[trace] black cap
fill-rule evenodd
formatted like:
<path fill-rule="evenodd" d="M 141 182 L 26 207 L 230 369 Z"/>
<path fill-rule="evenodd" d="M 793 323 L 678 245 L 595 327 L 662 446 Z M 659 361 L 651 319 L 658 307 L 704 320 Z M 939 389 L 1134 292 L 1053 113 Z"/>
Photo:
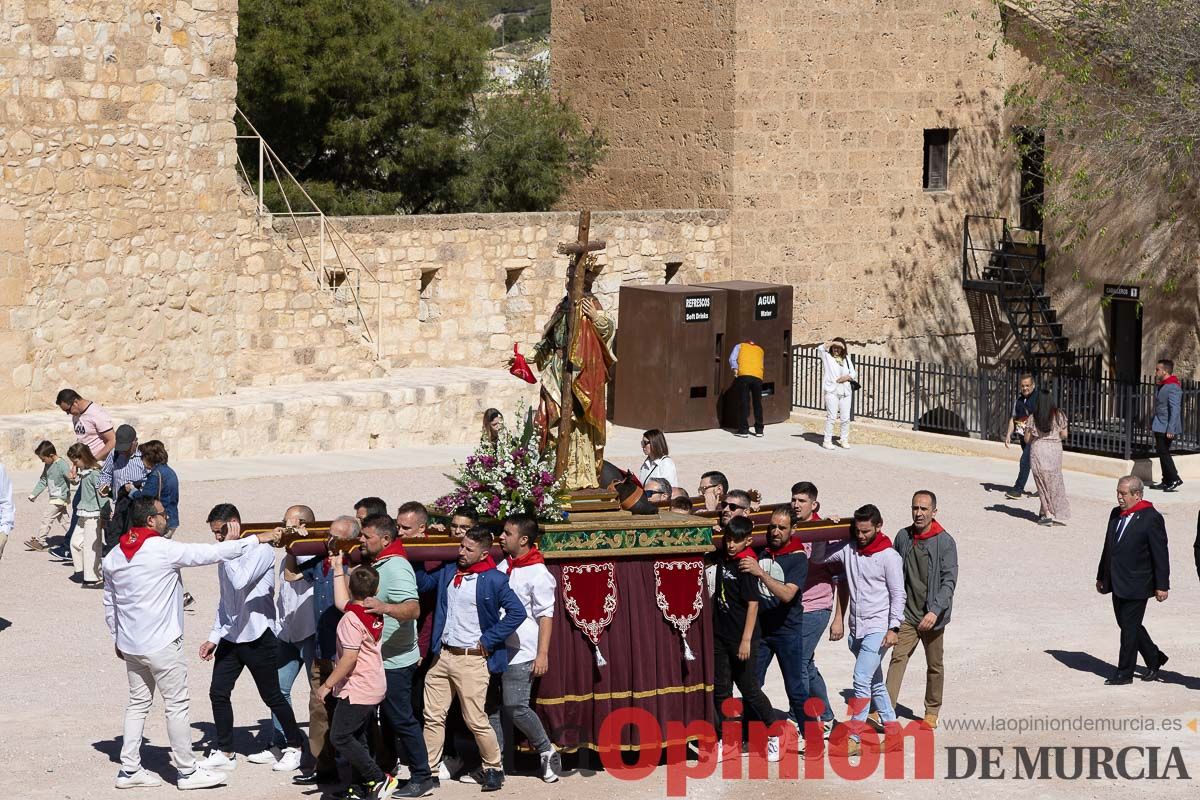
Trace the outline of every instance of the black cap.
<path fill-rule="evenodd" d="M 115 446 L 119 449 L 124 449 L 130 447 L 138 438 L 135 430 L 132 426 L 125 424 L 118 426 L 115 432 Z"/>

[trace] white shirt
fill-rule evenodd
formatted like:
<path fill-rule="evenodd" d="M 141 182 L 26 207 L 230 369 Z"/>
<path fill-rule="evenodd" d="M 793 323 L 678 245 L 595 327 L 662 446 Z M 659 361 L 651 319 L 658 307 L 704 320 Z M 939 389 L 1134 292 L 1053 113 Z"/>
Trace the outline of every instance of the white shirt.
<path fill-rule="evenodd" d="M 220 598 L 213 627 L 208 638 L 209 642 L 216 644 L 223 639 L 236 643 L 255 641 L 268 630 L 276 631 L 276 611 L 274 601 L 274 548 L 251 537 L 256 546 L 250 548 L 233 560 L 222 562 L 218 568 Z"/>
<path fill-rule="evenodd" d="M 315 634 L 316 628 L 316 617 L 313 605 L 313 582 L 303 577 L 295 581 L 288 581 L 284 576 L 285 564 L 282 560 L 279 567 L 278 589 L 276 595 L 276 617 L 278 621 L 278 636 L 280 640 L 296 644 Z"/>
<path fill-rule="evenodd" d="M 14 527 L 15 515 L 12 493 L 12 484 L 3 465 L 0 465 L 0 533 L 5 534 L 10 533 Z"/>
<path fill-rule="evenodd" d="M 470 648 L 478 646 L 481 638 L 481 631 L 479 624 L 476 595 L 477 591 L 477 575 L 472 573 L 464 576 L 460 586 L 456 587 L 452 580 L 447 589 L 447 615 L 442 637 L 442 643 L 453 647 Z"/>
<path fill-rule="evenodd" d="M 645 459 L 638 471 L 638 476 L 643 485 L 648 478 L 657 478 L 665 480 L 673 487 L 679 486 L 676 466 L 670 456 L 664 456 L 657 460 Z"/>
<path fill-rule="evenodd" d="M 103 600 L 106 624 L 122 654 L 149 655 L 163 649 L 183 635 L 183 595 L 179 568 L 201 566 L 237 557 L 258 542 L 255 538 L 209 544 L 188 544 L 160 537 L 150 537 L 130 561 L 118 545 L 102 561 L 104 581 Z"/>
<path fill-rule="evenodd" d="M 553 618 L 556 588 L 556 580 L 544 564 L 532 564 L 509 571 L 508 558 L 499 563 L 498 570 L 508 575 L 509 586 L 522 602 L 527 616 L 517 629 L 506 641 L 510 664 L 518 664 L 534 660 L 537 654 L 539 631 L 538 619 Z"/>
<path fill-rule="evenodd" d="M 838 377 L 848 376 L 853 380 L 857 381 L 857 371 L 848 353 L 839 364 L 823 343 L 816 348 L 824 367 L 822 386 L 823 392 L 841 397 L 849 397 L 852 390 L 849 382 L 837 382 Z"/>

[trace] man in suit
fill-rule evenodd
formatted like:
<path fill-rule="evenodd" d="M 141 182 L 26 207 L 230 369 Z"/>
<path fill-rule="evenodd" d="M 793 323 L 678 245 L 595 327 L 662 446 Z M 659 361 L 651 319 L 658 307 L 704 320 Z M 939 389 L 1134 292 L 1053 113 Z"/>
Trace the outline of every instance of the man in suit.
<path fill-rule="evenodd" d="M 1173 373 L 1174 366 L 1172 359 L 1161 359 L 1156 363 L 1155 376 L 1158 382 L 1151 427 L 1160 461 L 1160 482 L 1150 487 L 1167 491 L 1177 491 L 1182 483 L 1170 452 L 1174 439 L 1182 433 L 1181 412 L 1182 389 L 1179 380 Z"/>
<path fill-rule="evenodd" d="M 1159 602 L 1167 600 L 1169 587 L 1169 554 L 1163 517 L 1151 504 L 1143 499 L 1144 483 L 1134 475 L 1119 479 L 1117 490 L 1117 506 L 1111 513 L 1097 575 L 1096 590 L 1103 594 L 1111 592 L 1115 616 L 1121 631 L 1119 657 L 1116 670 L 1104 685 L 1124 685 L 1132 682 L 1138 652 L 1148 668 L 1141 680 L 1155 681 L 1168 658 L 1155 644 L 1142 624 L 1148 599 L 1152 596 Z"/>

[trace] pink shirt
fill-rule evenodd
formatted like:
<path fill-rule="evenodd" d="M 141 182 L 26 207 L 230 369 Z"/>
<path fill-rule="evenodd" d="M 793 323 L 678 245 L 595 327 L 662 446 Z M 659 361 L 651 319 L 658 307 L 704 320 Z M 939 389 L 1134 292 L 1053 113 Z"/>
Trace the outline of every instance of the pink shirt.
<path fill-rule="evenodd" d="M 823 562 L 828 542 L 809 543 L 804 544 L 805 551 L 809 558 L 809 565 L 806 582 L 802 588 L 801 600 L 803 612 L 828 610 L 833 608 L 834 592 L 834 578 L 835 572 L 830 565 Z"/>
<path fill-rule="evenodd" d="M 381 702 L 386 694 L 386 682 L 379 642 L 375 640 L 356 614 L 346 613 L 337 625 L 337 657 L 339 661 L 346 650 L 358 650 L 358 657 L 352 672 L 345 680 L 333 687 L 333 694 L 356 705 L 375 705 Z"/>
<path fill-rule="evenodd" d="M 95 456 L 103 449 L 104 443 L 100 434 L 109 432 L 113 430 L 112 420 L 109 414 L 99 405 L 92 401 L 81 414 L 72 416 L 74 429 L 78 442 L 86 444 Z"/>

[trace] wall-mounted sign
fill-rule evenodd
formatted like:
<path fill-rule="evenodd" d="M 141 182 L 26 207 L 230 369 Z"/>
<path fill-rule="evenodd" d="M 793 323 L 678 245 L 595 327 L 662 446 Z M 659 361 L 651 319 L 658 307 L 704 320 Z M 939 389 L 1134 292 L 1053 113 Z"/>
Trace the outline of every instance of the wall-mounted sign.
<path fill-rule="evenodd" d="M 755 304 L 755 320 L 766 320 L 776 318 L 778 314 L 778 294 L 775 292 L 767 292 L 756 295 Z"/>
<path fill-rule="evenodd" d="M 711 295 L 685 296 L 684 309 L 684 321 L 689 323 L 696 322 L 709 321 L 711 317 L 712 299 Z"/>
<path fill-rule="evenodd" d="M 1109 298 L 1138 300 L 1140 296 L 1140 288 L 1135 286 L 1104 284 L 1104 296 Z"/>

